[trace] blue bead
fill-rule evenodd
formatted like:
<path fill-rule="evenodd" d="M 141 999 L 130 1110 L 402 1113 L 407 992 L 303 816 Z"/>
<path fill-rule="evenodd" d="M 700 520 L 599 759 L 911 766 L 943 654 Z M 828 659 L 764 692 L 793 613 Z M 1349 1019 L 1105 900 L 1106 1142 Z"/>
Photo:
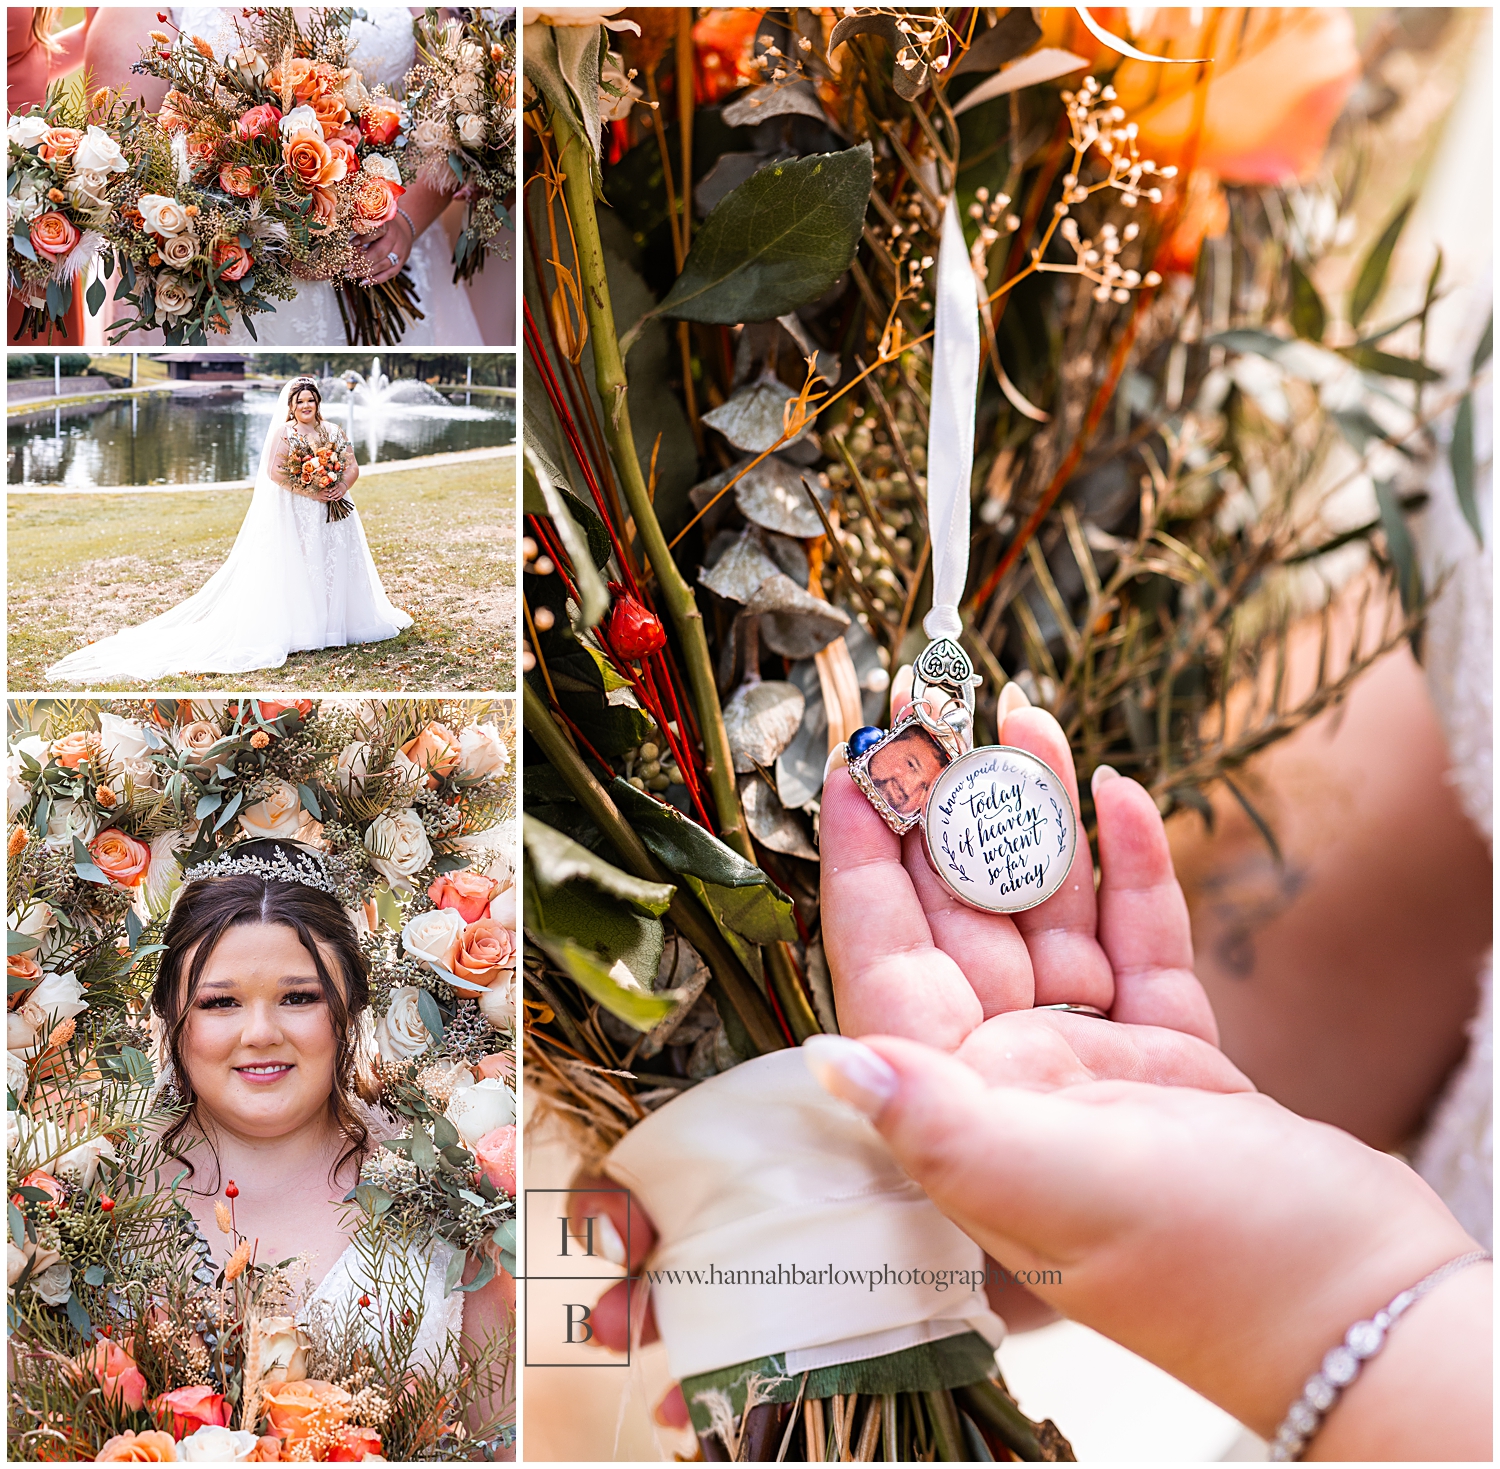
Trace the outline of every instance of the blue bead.
<path fill-rule="evenodd" d="M 851 757 L 857 758 L 862 755 L 884 737 L 886 732 L 882 728 L 871 726 L 864 726 L 853 732 L 849 738 L 848 745 Z"/>

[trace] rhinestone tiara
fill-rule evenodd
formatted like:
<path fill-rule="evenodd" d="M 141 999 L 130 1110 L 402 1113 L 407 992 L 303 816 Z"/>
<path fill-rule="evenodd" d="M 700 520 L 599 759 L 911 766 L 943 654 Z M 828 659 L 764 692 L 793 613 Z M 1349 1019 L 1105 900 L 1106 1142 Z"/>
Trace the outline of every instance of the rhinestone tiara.
<path fill-rule="evenodd" d="M 287 848 L 278 846 L 273 858 L 244 852 L 237 854 L 231 849 L 185 870 L 184 884 L 208 878 L 246 875 L 255 876 L 265 881 L 290 883 L 316 888 L 337 897 L 337 890 L 320 857 L 308 849 L 294 849 L 290 854 Z"/>

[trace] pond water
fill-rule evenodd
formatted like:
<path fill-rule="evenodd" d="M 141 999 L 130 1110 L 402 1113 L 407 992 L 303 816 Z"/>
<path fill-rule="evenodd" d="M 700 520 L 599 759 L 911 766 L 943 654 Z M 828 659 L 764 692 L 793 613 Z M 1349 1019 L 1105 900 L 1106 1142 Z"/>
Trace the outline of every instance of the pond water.
<path fill-rule="evenodd" d="M 100 485 L 149 485 L 210 483 L 252 479 L 278 396 L 276 389 L 237 384 L 193 386 L 189 393 L 157 394 L 13 417 L 8 424 L 8 485 L 41 485 L 85 491 Z M 461 389 L 439 391 L 402 380 L 391 393 L 349 395 L 340 385 L 325 395 L 324 413 L 350 433 L 360 465 L 511 444 L 515 441 L 515 400 Z M 422 401 L 407 401 L 409 390 L 422 386 Z"/>

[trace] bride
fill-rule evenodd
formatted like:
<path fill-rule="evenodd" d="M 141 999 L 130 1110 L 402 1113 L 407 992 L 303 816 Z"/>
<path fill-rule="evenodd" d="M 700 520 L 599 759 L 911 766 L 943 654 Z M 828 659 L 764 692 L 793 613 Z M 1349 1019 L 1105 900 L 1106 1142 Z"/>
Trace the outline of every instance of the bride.
<path fill-rule="evenodd" d="M 251 504 L 227 561 L 196 594 L 160 616 L 71 653 L 45 671 L 48 679 L 89 686 L 106 679 L 154 680 L 173 673 L 204 672 L 237 673 L 283 666 L 289 653 L 388 640 L 413 622 L 387 599 L 371 556 L 358 512 L 352 508 L 342 519 L 330 519 L 329 502 L 343 496 L 359 475 L 353 451 L 340 431 L 322 420 L 320 390 L 313 378 L 295 378 L 280 394 L 260 457 Z M 343 456 L 345 482 L 328 490 L 308 489 L 288 474 L 286 452 L 299 438 L 313 445 L 327 444 Z"/>
<path fill-rule="evenodd" d="M 401 339 L 402 346 L 482 346 L 483 339 L 465 287 L 454 282 L 449 242 L 441 225 L 432 228 L 450 201 L 448 196 L 419 179 L 408 186 L 395 219 L 362 241 L 372 283 L 383 282 L 406 269 L 412 280 L 423 317 L 410 323 Z M 93 85 L 122 89 L 155 112 L 167 88 L 160 79 L 133 74 L 130 67 L 151 44 L 149 32 L 159 26 L 156 9 L 105 7 L 97 10 L 85 52 L 85 67 Z M 240 318 L 233 319 L 229 334 L 215 339 L 215 345 L 249 347 L 323 347 L 347 340 L 334 288 L 327 280 L 301 282 L 295 299 L 255 318 L 256 337 L 251 337 Z M 370 87 L 384 83 L 396 96 L 417 55 L 411 20 L 422 10 L 373 6 L 356 11 L 350 30 L 356 62 Z M 221 59 L 241 45 L 234 28 L 235 8 L 177 6 L 167 13 L 185 34 L 204 39 Z M 122 339 L 128 345 L 150 345 L 160 334 L 137 331 Z M 297 10 L 299 21 L 307 18 L 307 9 Z"/>
<path fill-rule="evenodd" d="M 368 966 L 355 932 L 314 852 L 294 844 L 262 839 L 241 844 L 189 874 L 170 917 L 150 1003 L 162 1036 L 166 1083 L 187 1109 L 163 1137 L 167 1149 L 191 1171 L 177 1194 L 196 1223 L 200 1254 L 215 1273 L 223 1266 L 209 1240 L 229 1250 L 215 1213 L 232 1181 L 236 1228 L 265 1261 L 301 1259 L 316 1282 L 298 1320 L 323 1312 L 336 1321 L 362 1296 L 390 1294 L 390 1282 L 376 1281 L 351 1236 L 345 1194 L 358 1180 L 361 1163 L 388 1136 L 398 1135 L 354 1091 L 361 1019 L 369 998 Z M 499 1277 L 475 1291 L 445 1294 L 445 1274 L 455 1247 L 435 1236 L 416 1268 L 423 1303 L 410 1358 L 437 1362 L 454 1334 L 475 1347 L 508 1330 L 508 1309 Z"/>

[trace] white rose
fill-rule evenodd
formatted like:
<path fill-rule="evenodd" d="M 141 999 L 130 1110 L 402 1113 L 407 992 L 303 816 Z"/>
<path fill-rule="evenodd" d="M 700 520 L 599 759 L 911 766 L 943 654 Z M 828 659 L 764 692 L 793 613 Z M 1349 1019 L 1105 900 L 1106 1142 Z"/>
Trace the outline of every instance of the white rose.
<path fill-rule="evenodd" d="M 23 766 L 19 756 L 11 755 L 7 760 L 6 770 L 7 776 L 7 797 L 8 817 L 13 819 L 28 802 L 31 796 L 31 790 L 23 778 Z"/>
<path fill-rule="evenodd" d="M 98 208 L 104 204 L 109 182 L 108 175 L 102 172 L 76 170 L 67 182 L 66 191 L 76 204 L 86 208 Z"/>
<path fill-rule="evenodd" d="M 199 243 L 195 235 L 190 232 L 184 232 L 168 237 L 161 245 L 160 252 L 164 261 L 175 269 L 180 270 L 192 262 L 199 255 Z"/>
<path fill-rule="evenodd" d="M 113 762 L 145 758 L 152 748 L 142 723 L 106 712 L 100 712 L 100 750 Z"/>
<path fill-rule="evenodd" d="M 97 834 L 98 818 L 92 807 L 72 799 L 55 803 L 49 817 L 47 833 L 43 841 L 44 848 L 51 852 L 71 850 L 74 837 L 88 843 Z"/>
<path fill-rule="evenodd" d="M 110 781 L 110 785 L 117 796 L 125 796 L 127 780 L 136 790 L 155 789 L 159 784 L 157 768 L 150 760 L 131 758 L 120 761 L 120 769 Z"/>
<path fill-rule="evenodd" d="M 496 1129 L 513 1123 L 515 1119 L 515 1095 L 502 1080 L 488 1078 L 454 1092 L 444 1114 L 458 1131 L 465 1146 L 472 1151 L 481 1138 Z"/>
<path fill-rule="evenodd" d="M 204 1425 L 179 1441 L 176 1446 L 177 1460 L 185 1462 L 245 1462 L 250 1460 L 258 1444 L 258 1435 L 247 1431 L 237 1431 L 222 1427 Z"/>
<path fill-rule="evenodd" d="M 509 767 L 510 757 L 499 728 L 494 723 L 478 723 L 463 727 L 459 733 L 459 760 L 453 774 L 472 779 L 482 779 L 502 775 Z"/>
<path fill-rule="evenodd" d="M 485 135 L 485 126 L 482 117 L 469 113 L 460 116 L 458 120 L 458 136 L 462 142 L 472 147 L 482 143 Z"/>
<path fill-rule="evenodd" d="M 466 927 L 463 917 L 455 909 L 434 909 L 420 914 L 408 921 L 402 932 L 403 947 L 408 955 L 432 967 L 451 971 L 455 947 L 461 939 Z"/>
<path fill-rule="evenodd" d="M 412 134 L 412 144 L 420 151 L 446 150 L 453 141 L 452 133 L 444 123 L 431 119 L 424 119 L 416 124 Z"/>
<path fill-rule="evenodd" d="M 84 987 L 72 971 L 46 974 L 27 998 L 26 1005 L 33 1006 L 53 1025 L 82 1013 L 89 1008 Z"/>
<path fill-rule="evenodd" d="M 9 141 L 25 149 L 33 148 L 39 145 L 43 136 L 50 130 L 50 125 L 43 116 L 34 115 L 12 116 L 9 121 L 7 129 Z"/>
<path fill-rule="evenodd" d="M 410 986 L 402 986 L 393 991 L 389 1008 L 376 1027 L 376 1039 L 381 1060 L 400 1064 L 413 1060 L 427 1049 L 432 1037 L 420 1017 L 417 1004 L 418 989 Z"/>
<path fill-rule="evenodd" d="M 57 1158 L 51 1170 L 59 1179 L 74 1182 L 86 1190 L 92 1187 L 98 1174 L 100 1159 L 117 1160 L 113 1144 L 105 1137 L 95 1137 Z"/>
<path fill-rule="evenodd" d="M 492 899 L 487 913 L 490 918 L 512 932 L 516 931 L 518 919 L 516 886 L 512 883 L 499 891 Z"/>
<path fill-rule="evenodd" d="M 418 815 L 412 808 L 397 812 L 382 814 L 373 821 L 365 834 L 364 845 L 371 855 L 371 865 L 390 882 L 394 890 L 408 893 L 413 890 L 409 879 L 428 865 L 432 858 L 431 847 Z"/>
<path fill-rule="evenodd" d="M 285 114 L 280 123 L 280 134 L 284 143 L 290 143 L 294 138 L 309 134 L 315 135 L 320 141 L 325 139 L 324 129 L 313 108 L 307 105 L 302 105 Z"/>
<path fill-rule="evenodd" d="M 228 57 L 228 64 L 239 70 L 241 74 L 252 80 L 257 80 L 266 74 L 268 67 L 266 60 L 254 46 L 246 46 L 236 50 Z"/>
<path fill-rule="evenodd" d="M 74 169 L 100 173 L 128 171 L 128 163 L 117 143 L 101 128 L 96 125 L 88 125 L 84 136 L 77 145 L 73 157 Z"/>
<path fill-rule="evenodd" d="M 480 832 L 453 839 L 449 845 L 469 857 L 470 865 L 483 871 L 485 875 L 502 882 L 513 881 L 514 867 L 508 854 L 514 849 L 514 832 L 505 824 L 499 824 Z"/>
<path fill-rule="evenodd" d="M 158 313 L 169 318 L 174 318 L 185 315 L 192 310 L 195 303 L 195 296 L 191 289 L 175 274 L 163 271 L 157 278 L 155 284 L 155 303 Z"/>
<path fill-rule="evenodd" d="M 355 719 L 361 728 L 372 734 L 379 733 L 388 711 L 387 701 L 380 699 L 368 699 L 360 702 L 355 709 Z"/>
<path fill-rule="evenodd" d="M 147 231 L 164 236 L 174 235 L 189 228 L 190 219 L 181 203 L 174 198 L 155 194 L 140 195 L 137 205 Z"/>
<path fill-rule="evenodd" d="M 262 800 L 242 811 L 239 817 L 240 829 L 247 838 L 256 839 L 282 838 L 286 839 L 295 837 L 301 824 L 302 814 L 298 789 L 281 779 L 273 779 L 271 793 Z"/>
<path fill-rule="evenodd" d="M 481 107 L 483 99 L 483 83 L 479 74 L 470 72 L 456 75 L 452 84 L 454 99 L 461 107 L 472 110 Z"/>
<path fill-rule="evenodd" d="M 29 1282 L 41 1299 L 48 1305 L 61 1306 L 67 1302 L 71 1293 L 71 1268 L 65 1261 L 59 1260 L 32 1278 Z"/>
<path fill-rule="evenodd" d="M 514 990 L 513 979 L 503 976 L 484 989 L 477 999 L 477 1008 L 495 1031 L 507 1031 L 513 1027 L 515 1019 Z"/>
<path fill-rule="evenodd" d="M 29 220 L 51 204 L 41 192 L 35 179 L 27 176 L 10 196 L 8 202 L 15 217 L 19 220 Z M 39 304 L 45 304 L 44 295 Z"/>
<path fill-rule="evenodd" d="M 466 40 L 459 45 L 456 58 L 459 66 L 466 71 L 476 71 L 482 66 L 484 59 L 484 51 L 482 47 L 471 40 Z"/>
<path fill-rule="evenodd" d="M 37 900 L 29 904 L 26 908 L 12 912 L 7 920 L 10 929 L 41 941 L 45 940 L 58 921 L 55 912 L 47 902 Z"/>
<path fill-rule="evenodd" d="M 8 1049 L 6 1058 L 7 1070 L 7 1088 L 18 1101 L 24 1101 L 28 1090 L 28 1076 L 26 1064 L 23 1057 Z M 7 1148 L 14 1148 L 16 1141 L 10 1134 L 15 1127 L 14 1114 L 7 1112 Z"/>
<path fill-rule="evenodd" d="M 311 1340 L 292 1317 L 264 1317 L 260 1324 L 262 1385 L 273 1388 L 282 1386 L 287 1382 L 304 1380 L 307 1376 L 308 1357 L 312 1346 Z"/>
<path fill-rule="evenodd" d="M 7 1055 L 22 1056 L 35 1045 L 38 1031 L 42 1018 L 39 1012 L 27 1013 L 27 1007 L 24 1003 L 20 1008 L 7 1012 Z"/>
<path fill-rule="evenodd" d="M 372 748 L 368 743 L 356 741 L 348 743 L 339 754 L 336 765 L 336 780 L 340 790 L 345 796 L 362 794 Z"/>
<path fill-rule="evenodd" d="M 50 746 L 48 741 L 40 735 L 31 735 L 11 744 L 12 755 L 26 755 L 44 767 L 50 759 Z"/>
<path fill-rule="evenodd" d="M 399 185 L 401 180 L 399 167 L 393 159 L 384 155 L 372 154 L 363 160 L 361 165 L 366 173 Z"/>

